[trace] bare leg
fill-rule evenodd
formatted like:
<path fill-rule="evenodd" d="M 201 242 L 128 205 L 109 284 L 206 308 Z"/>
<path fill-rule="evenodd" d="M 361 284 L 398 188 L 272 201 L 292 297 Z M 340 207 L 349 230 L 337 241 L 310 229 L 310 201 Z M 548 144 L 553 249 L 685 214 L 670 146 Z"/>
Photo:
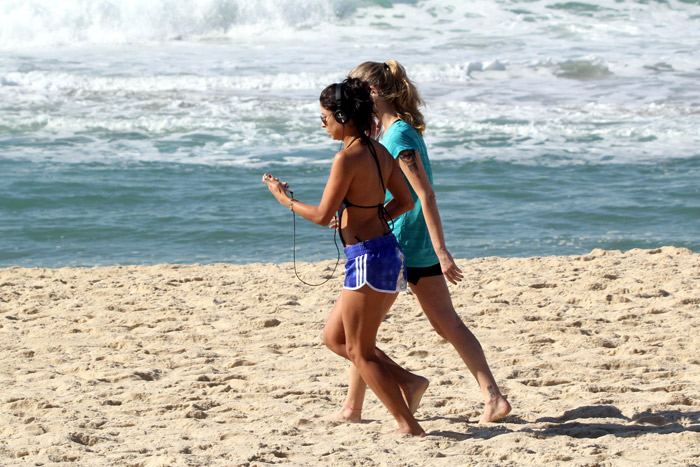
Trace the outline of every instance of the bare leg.
<path fill-rule="evenodd" d="M 421 399 L 429 384 L 426 378 L 409 372 L 397 364 L 379 349 L 375 348 L 376 356 L 386 365 L 402 391 L 404 399 L 412 414 L 416 411 Z M 355 365 L 351 363 L 349 371 L 349 383 L 348 392 L 344 403 L 340 410 L 322 418 L 326 420 L 356 422 L 361 422 L 361 412 L 366 391 L 366 385 Z M 341 294 L 330 314 L 324 329 L 324 342 L 332 351 L 348 359 L 345 343 L 345 334 L 342 322 L 342 316 L 341 312 L 343 296 Z M 398 294 L 385 294 L 384 307 L 382 314 L 382 322 L 395 300 Z"/>
<path fill-rule="evenodd" d="M 365 396 L 367 386 L 354 364 L 350 363 L 349 370 L 349 386 L 345 401 L 340 409 L 336 412 L 322 417 L 322 420 L 333 421 L 342 421 L 354 423 L 360 423 L 362 420 L 362 408 Z"/>
<path fill-rule="evenodd" d="M 338 421 L 345 421 L 355 423 L 362 422 L 361 413 L 366 390 L 366 385 L 355 367 L 351 362 L 349 373 L 349 385 L 347 397 L 342 407 L 338 411 L 323 417 L 323 420 Z M 324 328 L 323 339 L 325 345 L 335 353 L 347 359 L 348 357 L 345 345 L 345 332 L 342 320 L 342 312 L 343 294 L 341 293 L 336 302 L 327 320 Z"/>
<path fill-rule="evenodd" d="M 444 275 L 421 278 L 416 285 L 409 284 L 434 329 L 444 338 L 453 345 L 477 381 L 481 390 L 485 406 L 480 422 L 494 422 L 506 416 L 511 410 L 511 406 L 501 393 L 490 370 L 482 348 L 478 340 L 467 327 L 454 309 Z"/>
<path fill-rule="evenodd" d="M 387 367 L 377 355 L 375 350 L 376 334 L 384 316 L 385 304 L 387 299 L 394 300 L 386 294 L 372 290 L 367 285 L 356 291 L 345 289 L 341 292 L 341 311 L 346 340 L 345 346 L 348 356 L 357 368 L 361 376 L 394 417 L 399 426 L 398 433 L 410 434 L 416 436 L 424 436 L 425 432 L 414 418 L 404 400 L 398 384 Z"/>
<path fill-rule="evenodd" d="M 429 385 L 429 381 L 425 378 L 407 371 L 401 367 L 396 363 L 381 350 L 376 348 L 377 355 L 388 367 L 392 375 L 397 375 L 401 376 L 397 380 L 403 395 L 404 399 L 412 414 L 416 412 L 422 398 Z"/>

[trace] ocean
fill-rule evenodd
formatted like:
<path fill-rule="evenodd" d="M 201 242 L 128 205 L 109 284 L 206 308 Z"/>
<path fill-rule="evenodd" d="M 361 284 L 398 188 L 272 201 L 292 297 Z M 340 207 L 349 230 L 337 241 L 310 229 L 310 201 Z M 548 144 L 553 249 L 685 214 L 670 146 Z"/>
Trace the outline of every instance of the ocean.
<path fill-rule="evenodd" d="M 426 140 L 432 162 L 438 203 L 449 248 L 456 258 L 537 256 L 585 254 L 596 248 L 623 250 L 671 245 L 700 251 L 700 0 L 604 0 L 600 1 L 520 0 L 375 0 L 3 0 L 0 4 L 0 266 L 54 267 L 128 264 L 292 262 L 293 217 L 274 200 L 260 180 L 267 171 L 289 182 L 299 200 L 318 204 L 333 156 L 340 147 L 320 127 L 318 97 L 324 86 L 339 81 L 359 62 L 395 59 L 403 64 L 425 98 Z M 335 259 L 333 231 L 296 218 L 296 261 Z"/>

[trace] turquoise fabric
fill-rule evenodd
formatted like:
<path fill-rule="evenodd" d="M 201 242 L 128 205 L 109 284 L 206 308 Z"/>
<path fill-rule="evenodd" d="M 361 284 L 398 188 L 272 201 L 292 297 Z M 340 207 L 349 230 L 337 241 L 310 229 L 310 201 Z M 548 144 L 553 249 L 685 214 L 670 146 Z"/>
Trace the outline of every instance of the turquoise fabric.
<path fill-rule="evenodd" d="M 407 267 L 425 267 L 440 263 L 433 248 L 428 229 L 423 214 L 420 200 L 409 183 L 409 188 L 415 204 L 413 209 L 395 219 L 393 232 L 405 254 Z M 426 146 L 423 139 L 411 125 L 399 119 L 386 130 L 381 142 L 396 159 L 403 150 L 412 149 L 419 151 L 423 165 L 432 186 L 433 180 L 431 167 Z M 391 194 L 387 191 L 387 201 L 392 198 Z"/>

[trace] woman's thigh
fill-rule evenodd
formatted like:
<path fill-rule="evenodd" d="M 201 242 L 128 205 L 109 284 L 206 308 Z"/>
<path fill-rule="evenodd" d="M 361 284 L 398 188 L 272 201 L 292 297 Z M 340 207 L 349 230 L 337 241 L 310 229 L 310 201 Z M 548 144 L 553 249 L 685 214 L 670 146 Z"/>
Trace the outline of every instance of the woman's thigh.
<path fill-rule="evenodd" d="M 348 352 L 358 351 L 366 358 L 373 357 L 377 331 L 391 305 L 395 301 L 397 294 L 389 294 L 376 291 L 367 286 L 355 290 L 343 289 L 339 301 Z"/>
<path fill-rule="evenodd" d="M 417 284 L 409 284 L 412 291 L 416 297 L 424 313 L 438 333 L 442 334 L 443 331 L 459 325 L 462 321 L 455 311 L 447 284 L 443 275 L 422 277 Z"/>

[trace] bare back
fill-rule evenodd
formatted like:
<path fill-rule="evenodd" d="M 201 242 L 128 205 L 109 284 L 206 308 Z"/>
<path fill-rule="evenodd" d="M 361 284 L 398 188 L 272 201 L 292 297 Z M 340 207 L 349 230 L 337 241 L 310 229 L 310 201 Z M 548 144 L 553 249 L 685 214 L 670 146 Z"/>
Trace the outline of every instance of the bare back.
<path fill-rule="evenodd" d="M 351 147 L 343 154 L 352 169 L 350 174 L 351 180 L 341 210 L 341 235 L 348 245 L 385 235 L 390 230 L 387 224 L 388 219 L 384 211 L 385 189 L 389 184 L 389 180 L 395 167 L 395 161 L 385 148 L 371 139 L 369 143 L 376 152 L 376 162 L 369 146 L 362 144 Z"/>

